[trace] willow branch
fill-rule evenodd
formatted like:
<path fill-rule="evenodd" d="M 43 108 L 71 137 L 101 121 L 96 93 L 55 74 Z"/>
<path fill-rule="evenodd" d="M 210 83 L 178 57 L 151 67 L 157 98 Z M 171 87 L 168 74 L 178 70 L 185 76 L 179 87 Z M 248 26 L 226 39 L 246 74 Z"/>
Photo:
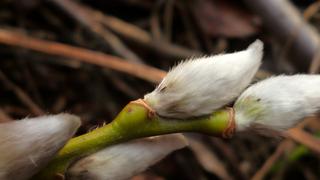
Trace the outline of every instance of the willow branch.
<path fill-rule="evenodd" d="M 129 103 L 118 115 L 112 122 L 102 127 L 81 136 L 76 137 L 70 140 L 47 167 L 37 175 L 33 179 L 53 179 L 57 177 L 63 177 L 69 165 L 80 157 L 93 153 L 108 146 L 133 139 L 158 135 L 182 132 L 198 132 L 210 135 L 227 137 L 233 134 L 234 130 L 233 110 L 227 109 L 217 111 L 208 117 L 186 120 L 188 121 L 170 119 L 170 121 L 159 117 L 141 100 L 137 100 Z"/>

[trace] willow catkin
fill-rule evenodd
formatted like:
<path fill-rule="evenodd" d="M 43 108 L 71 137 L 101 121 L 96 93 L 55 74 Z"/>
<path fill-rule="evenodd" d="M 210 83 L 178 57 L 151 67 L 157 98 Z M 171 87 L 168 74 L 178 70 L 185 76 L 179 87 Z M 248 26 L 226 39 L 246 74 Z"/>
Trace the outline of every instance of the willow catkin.
<path fill-rule="evenodd" d="M 24 180 L 28 179 L 46 165 L 59 149 L 65 144 L 67 140 L 73 136 L 80 124 L 79 118 L 75 116 L 67 114 L 61 114 L 57 115 L 53 115 L 34 118 L 29 118 L 22 120 L 0 124 L 0 179 Z"/>
<path fill-rule="evenodd" d="M 68 170 L 67 175 L 67 179 L 74 180 L 84 179 L 97 180 L 123 180 L 128 179 L 133 176 L 143 171 L 147 168 L 154 164 L 175 150 L 180 149 L 186 146 L 187 144 L 186 140 L 183 135 L 179 134 L 173 134 L 171 135 L 166 135 L 155 137 L 142 139 L 111 146 L 106 148 L 80 160 L 73 164 Z"/>
<path fill-rule="evenodd" d="M 301 75 L 285 76 L 283 75 L 270 78 L 257 83 L 245 90 L 237 100 L 234 106 L 235 112 L 235 121 L 238 131 L 242 131 L 250 127 L 257 125 L 266 127 L 270 129 L 282 131 L 291 128 L 299 122 L 305 117 L 311 116 L 320 110 L 320 75 Z"/>
<path fill-rule="evenodd" d="M 233 53 L 217 55 L 184 61 L 173 68 L 156 88 L 153 92 L 145 95 L 144 99 L 155 111 L 159 115 L 165 117 L 182 119 L 200 116 L 209 114 L 233 100 L 248 86 L 260 66 L 263 53 L 263 43 L 259 40 L 257 40 L 245 50 Z"/>

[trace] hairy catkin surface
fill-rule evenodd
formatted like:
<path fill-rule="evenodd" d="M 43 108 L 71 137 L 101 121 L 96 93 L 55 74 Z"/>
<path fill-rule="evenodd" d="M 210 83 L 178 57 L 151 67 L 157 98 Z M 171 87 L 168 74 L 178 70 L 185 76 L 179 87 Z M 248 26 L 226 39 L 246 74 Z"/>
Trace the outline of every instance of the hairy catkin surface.
<path fill-rule="evenodd" d="M 123 180 L 128 179 L 133 176 L 143 171 L 147 168 L 154 164 L 175 150 L 180 149 L 186 146 L 187 144 L 186 140 L 183 135 L 179 134 L 174 134 L 170 135 L 166 135 L 150 138 L 146 138 L 112 146 L 106 148 L 93 154 L 78 161 L 68 170 L 67 174 L 67 178 L 71 180 L 80 180 L 84 179 L 97 180 Z"/>
<path fill-rule="evenodd" d="M 255 40 L 246 50 L 233 53 L 217 55 L 188 60 L 179 64 L 171 70 L 154 91 L 144 96 L 144 100 L 161 116 L 182 119 L 206 115 L 234 100 L 249 84 L 260 66 L 263 53 L 263 43 L 259 40 Z"/>
<path fill-rule="evenodd" d="M 78 117 L 67 114 L 61 114 L 57 115 L 43 116 L 42 117 L 27 119 L 11 122 L 0 124 L 0 180 L 21 180 L 28 179 L 47 164 L 53 157 L 58 150 L 65 144 L 68 139 L 72 137 L 75 132 L 80 125 L 80 121 Z"/>
<path fill-rule="evenodd" d="M 245 90 L 238 99 L 235 104 L 235 109 L 236 115 L 235 115 L 237 130 L 241 131 L 253 126 L 263 126 L 275 130 L 279 130 L 279 131 L 288 129 L 299 123 L 304 118 L 313 115 L 320 110 L 320 75 L 294 75 L 292 76 L 280 76 L 274 77 L 261 81 Z"/>

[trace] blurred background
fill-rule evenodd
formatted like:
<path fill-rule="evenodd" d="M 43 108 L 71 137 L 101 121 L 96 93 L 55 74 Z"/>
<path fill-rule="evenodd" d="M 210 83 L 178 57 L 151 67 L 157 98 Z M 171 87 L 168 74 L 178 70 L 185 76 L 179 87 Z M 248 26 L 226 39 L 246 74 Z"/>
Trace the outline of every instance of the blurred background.
<path fill-rule="evenodd" d="M 318 73 L 320 64 L 319 38 L 320 20 L 320 1 L 312 0 L 199 0 L 81 0 L 0 0 L 0 122 L 52 113 L 69 112 L 80 116 L 84 122 L 77 134 L 84 133 L 112 120 L 119 111 L 130 101 L 141 97 L 152 90 L 170 68 L 181 60 L 202 56 L 243 50 L 258 37 L 265 43 L 265 53 L 262 66 L 256 77 L 255 81 L 277 74 Z M 287 138 L 279 139 L 268 138 L 252 133 L 240 134 L 229 140 L 193 134 L 186 134 L 190 142 L 189 148 L 177 151 L 143 173 L 131 178 L 135 180 L 147 180 L 182 179 L 186 180 L 237 179 L 320 179 L 320 142 L 317 138 L 320 134 L 320 124 L 318 118 L 310 118 L 288 134 Z"/>

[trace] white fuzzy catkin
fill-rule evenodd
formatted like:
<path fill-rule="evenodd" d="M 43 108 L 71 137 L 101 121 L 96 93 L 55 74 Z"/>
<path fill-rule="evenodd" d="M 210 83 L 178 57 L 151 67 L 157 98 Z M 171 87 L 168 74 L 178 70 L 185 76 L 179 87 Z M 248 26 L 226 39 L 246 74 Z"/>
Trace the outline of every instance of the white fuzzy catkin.
<path fill-rule="evenodd" d="M 74 180 L 84 179 L 97 180 L 123 180 L 128 179 L 133 176 L 143 171 L 147 168 L 154 164 L 175 150 L 180 149 L 186 146 L 187 144 L 186 140 L 183 135 L 179 134 L 174 134 L 168 135 L 142 139 L 120 144 L 109 147 L 82 159 L 78 161 L 71 167 L 69 169 L 67 173 L 67 179 Z"/>
<path fill-rule="evenodd" d="M 195 59 L 185 61 L 179 64 L 170 71 L 154 91 L 144 96 L 144 100 L 155 110 L 158 115 L 165 117 L 182 119 L 206 115 L 234 100 L 249 84 L 260 66 L 263 53 L 263 44 L 261 40 L 257 40 L 245 50 L 233 53 L 217 55 Z"/>
<path fill-rule="evenodd" d="M 294 75 L 292 76 L 278 76 L 267 79 L 257 83 L 243 92 L 236 102 L 234 107 L 235 109 L 235 120 L 238 131 L 246 130 L 248 128 L 256 125 L 279 131 L 288 129 L 292 127 L 302 120 L 305 117 L 311 116 L 320 110 L 320 75 Z"/>
<path fill-rule="evenodd" d="M 60 114 L 58 115 L 42 116 L 42 117 L 26 119 L 17 121 L 0 124 L 0 179 L 3 180 L 7 179 L 18 180 L 23 180 L 28 179 L 47 164 L 53 157 L 58 150 L 65 144 L 68 139 L 72 137 L 75 132 L 80 125 L 80 121 L 78 117 L 67 114 Z"/>

